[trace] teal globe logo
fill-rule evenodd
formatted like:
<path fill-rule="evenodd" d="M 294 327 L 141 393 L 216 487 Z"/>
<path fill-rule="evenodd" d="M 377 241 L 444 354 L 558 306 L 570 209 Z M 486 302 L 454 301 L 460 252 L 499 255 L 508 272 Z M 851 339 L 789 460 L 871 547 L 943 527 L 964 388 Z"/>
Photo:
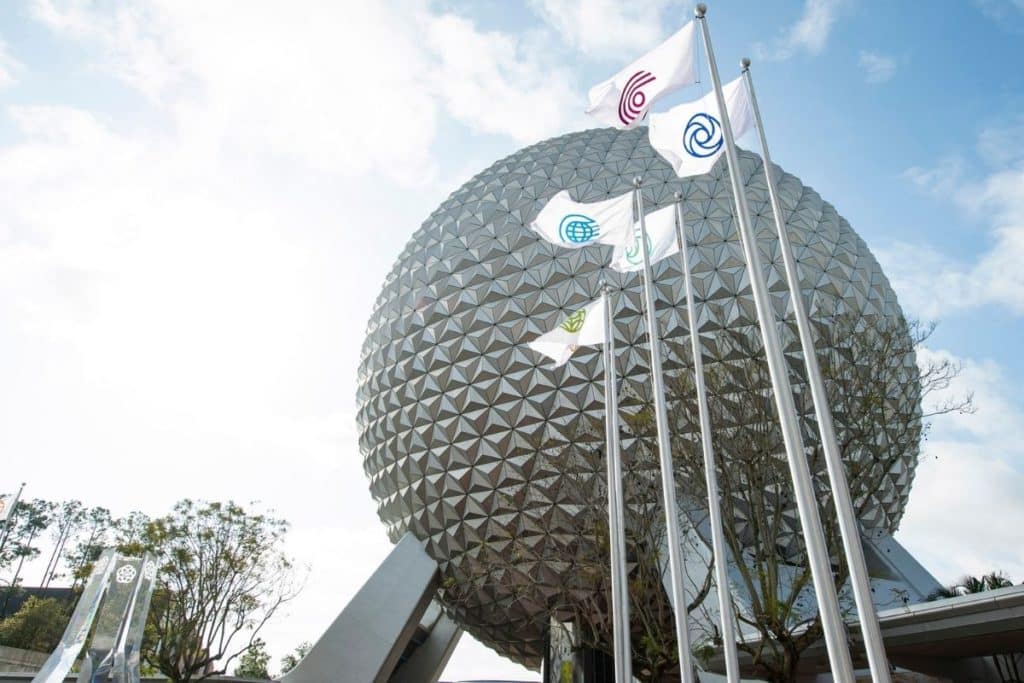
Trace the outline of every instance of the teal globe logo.
<path fill-rule="evenodd" d="M 593 218 L 580 214 L 568 214 L 561 221 L 559 227 L 559 236 L 562 241 L 568 244 L 586 244 L 595 240 L 599 234 L 599 225 Z"/>

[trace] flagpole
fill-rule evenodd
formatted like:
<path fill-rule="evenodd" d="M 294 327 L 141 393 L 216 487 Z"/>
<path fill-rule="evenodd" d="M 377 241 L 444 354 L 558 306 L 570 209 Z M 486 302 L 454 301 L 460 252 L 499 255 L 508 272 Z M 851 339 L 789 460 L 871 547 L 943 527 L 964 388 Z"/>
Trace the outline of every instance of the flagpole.
<path fill-rule="evenodd" d="M 761 146 L 765 176 L 784 263 L 792 303 L 802 349 L 824 456 L 836 507 L 839 527 L 872 678 L 877 683 L 887 683 L 891 681 L 888 663 L 875 606 L 871 596 L 870 581 L 860 539 L 860 527 L 856 518 L 840 450 L 838 446 L 831 412 L 816 352 L 809 319 L 803 297 L 796 264 L 777 193 L 770 154 L 749 68 L 751 60 L 744 58 L 741 65 L 754 115 Z"/>
<path fill-rule="evenodd" d="M 613 317 L 609 294 L 610 288 L 605 285 L 602 296 L 605 311 L 604 322 L 605 342 L 603 351 L 605 375 L 606 442 L 609 512 L 609 540 L 611 567 L 613 634 L 616 681 L 632 681 L 632 672 L 629 605 L 624 523 L 625 501 L 624 497 L 618 422 L 617 383 L 614 342 Z"/>
<path fill-rule="evenodd" d="M 641 177 L 634 178 L 635 198 L 641 231 L 641 251 L 643 255 L 646 322 L 650 348 L 650 365 L 656 420 L 658 447 L 669 554 L 672 595 L 681 678 L 682 683 L 694 683 L 694 678 L 687 622 L 687 605 L 683 580 L 685 569 L 681 546 L 675 490 L 674 471 L 672 464 L 660 350 L 660 337 L 654 305 L 652 273 L 649 254 L 646 246 L 648 241 L 641 188 Z"/>
<path fill-rule="evenodd" d="M 682 205 L 682 194 L 677 192 L 675 196 L 676 202 L 676 233 L 683 270 L 688 320 L 694 364 L 695 387 L 698 400 L 698 408 L 712 542 L 723 645 L 728 683 L 739 683 L 740 675 L 736 645 L 736 633 L 728 574 L 728 552 L 726 548 L 716 465 L 713 451 L 712 434 L 706 390 L 699 328 L 693 294 L 691 270 L 685 231 L 685 222 Z"/>
<path fill-rule="evenodd" d="M 853 683 L 854 679 L 850 654 L 846 641 L 846 631 L 840 613 L 831 565 L 794 403 L 788 372 L 754 234 L 752 230 L 748 207 L 730 122 L 710 39 L 706 16 L 706 5 L 699 3 L 694 13 L 700 21 L 711 79 L 720 113 L 730 180 L 736 206 L 739 229 L 778 413 L 799 516 L 802 528 L 832 674 L 840 683 Z"/>
<path fill-rule="evenodd" d="M 22 482 L 17 492 L 14 496 L 10 507 L 6 512 L 6 517 L 4 523 L 4 529 L 2 538 L 0 538 L 0 553 L 1 553 L 6 544 L 13 521 L 13 516 L 26 482 Z"/>

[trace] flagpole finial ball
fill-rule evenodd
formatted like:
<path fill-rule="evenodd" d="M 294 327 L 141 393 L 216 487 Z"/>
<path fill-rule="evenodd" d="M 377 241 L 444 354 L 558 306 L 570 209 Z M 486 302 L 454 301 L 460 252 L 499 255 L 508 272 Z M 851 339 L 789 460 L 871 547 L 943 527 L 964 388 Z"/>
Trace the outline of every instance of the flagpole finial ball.
<path fill-rule="evenodd" d="M 642 177 L 638 175 L 633 178 L 633 186 L 639 188 L 642 182 Z"/>
<path fill-rule="evenodd" d="M 674 197 L 677 202 L 682 200 L 683 196 L 682 193 L 678 191 L 674 193 Z"/>
<path fill-rule="evenodd" d="M 698 3 L 695 8 L 695 16 L 698 18 L 704 18 L 705 14 L 706 14 L 707 8 L 706 4 L 702 3 Z"/>
<path fill-rule="evenodd" d="M 741 66 L 744 71 L 748 70 L 751 64 L 751 60 L 747 57 L 743 57 L 741 61 Z"/>

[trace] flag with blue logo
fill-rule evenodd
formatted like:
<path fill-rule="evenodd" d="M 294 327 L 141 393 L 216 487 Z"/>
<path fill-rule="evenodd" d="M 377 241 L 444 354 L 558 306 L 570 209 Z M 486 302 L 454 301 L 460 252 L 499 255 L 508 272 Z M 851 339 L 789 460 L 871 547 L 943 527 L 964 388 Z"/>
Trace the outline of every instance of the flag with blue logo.
<path fill-rule="evenodd" d="M 601 297 L 587 306 L 570 314 L 554 329 L 527 343 L 530 348 L 554 360 L 554 367 L 564 365 L 579 347 L 585 345 L 597 345 L 605 343 L 605 296 Z"/>
<path fill-rule="evenodd" d="M 721 154 L 725 151 L 724 136 L 721 123 L 723 119 L 713 92 L 697 100 L 677 106 L 665 112 L 651 115 L 648 134 L 650 143 L 658 153 L 670 163 L 680 178 L 709 172 Z M 734 137 L 737 139 L 754 127 L 753 111 L 743 79 L 739 77 L 722 88 Z"/>
<path fill-rule="evenodd" d="M 695 56 L 695 23 L 691 21 L 664 42 L 633 62 L 609 79 L 591 88 L 588 94 L 589 104 L 586 112 L 606 125 L 622 128 L 633 128 L 642 121 L 655 101 L 663 95 L 675 89 L 695 84 L 698 79 Z"/>
<path fill-rule="evenodd" d="M 562 191 L 555 195 L 540 212 L 529 227 L 548 241 L 563 247 L 575 249 L 593 244 L 624 245 L 632 239 L 633 205 L 633 193 L 629 192 L 611 199 L 588 203 L 576 202 L 570 198 L 568 191 Z"/>
<path fill-rule="evenodd" d="M 662 259 L 677 253 L 679 248 L 675 227 L 675 206 L 668 206 L 646 215 L 645 220 L 647 235 L 646 247 L 651 265 Z M 639 223 L 635 223 L 633 240 L 627 245 L 620 245 L 615 248 L 610 265 L 612 269 L 621 272 L 633 272 L 643 270 L 643 253 L 641 249 L 641 231 Z"/>

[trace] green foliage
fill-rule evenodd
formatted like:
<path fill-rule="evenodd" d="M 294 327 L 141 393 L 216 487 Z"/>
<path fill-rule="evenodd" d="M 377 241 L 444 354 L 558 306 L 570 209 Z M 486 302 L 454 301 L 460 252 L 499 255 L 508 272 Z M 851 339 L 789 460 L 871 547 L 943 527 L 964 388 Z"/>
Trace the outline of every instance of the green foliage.
<path fill-rule="evenodd" d="M 268 515 L 251 513 L 235 503 L 178 502 L 171 514 L 153 520 L 138 511 L 115 519 L 105 507 L 86 508 L 78 501 L 66 501 L 60 505 L 40 500 L 22 500 L 13 514 L 10 537 L 0 553 L 0 569 L 13 566 L 15 585 L 23 562 L 40 557 L 40 542 L 51 529 L 52 543 L 47 552 L 43 583 L 63 577 L 72 579 L 74 589 L 82 589 L 103 549 L 114 546 L 120 553 L 136 557 L 151 551 L 161 565 L 142 645 L 144 673 L 162 673 L 175 682 L 198 680 L 225 673 L 234 661 L 247 675 L 265 678 L 269 656 L 257 634 L 280 606 L 297 594 L 291 561 L 279 550 L 289 525 Z M 68 618 L 58 601 L 30 599 L 20 611 L 0 625 L 0 643 L 50 652 L 59 640 Z M 14 591 L 0 588 L 0 607 Z M 310 646 L 306 642 L 295 651 L 300 658 Z"/>
<path fill-rule="evenodd" d="M 241 657 L 234 673 L 235 677 L 264 680 L 269 680 L 271 677 L 267 669 L 270 659 L 270 654 L 266 651 L 265 642 L 257 637 Z"/>
<path fill-rule="evenodd" d="M 51 652 L 58 644 L 65 628 L 69 617 L 64 604 L 53 598 L 41 599 L 31 595 L 15 614 L 0 623 L 0 644 L 11 647 L 40 652 Z"/>
<path fill-rule="evenodd" d="M 146 653 L 147 660 L 175 683 L 198 680 L 225 673 L 234 660 L 248 652 L 257 642 L 257 634 L 279 607 L 297 594 L 292 563 L 279 549 L 289 526 L 286 522 L 266 515 L 250 513 L 235 503 L 183 501 L 176 504 L 171 514 L 145 523 L 138 544 L 161 557 L 158 585 L 151 604 L 150 619 L 153 640 L 160 643 L 159 651 Z"/>
<path fill-rule="evenodd" d="M 979 577 L 964 575 L 957 583 L 937 589 L 930 594 L 927 599 L 931 601 L 956 597 L 1012 586 L 1013 582 L 1000 571 L 994 571 L 986 575 Z"/>
<path fill-rule="evenodd" d="M 308 641 L 304 641 L 295 648 L 294 653 L 290 653 L 281 658 L 281 675 L 287 673 L 297 666 L 300 660 L 307 655 L 312 648 L 312 644 Z"/>
<path fill-rule="evenodd" d="M 110 532 L 114 522 L 108 509 L 99 507 L 83 510 L 76 534 L 70 549 L 65 556 L 65 562 L 73 582 L 73 587 L 78 588 L 83 587 L 91 573 L 93 566 L 98 559 L 104 548 L 110 545 Z"/>
<path fill-rule="evenodd" d="M 2 549 L 0 549 L 0 571 L 12 566 L 16 567 L 15 575 L 20 574 L 20 568 L 26 560 L 30 561 L 38 557 L 41 552 L 39 546 L 46 530 L 51 523 L 55 504 L 39 499 L 19 501 L 12 514 L 10 522 L 10 530 Z M 17 583 L 16 577 L 11 583 Z"/>

